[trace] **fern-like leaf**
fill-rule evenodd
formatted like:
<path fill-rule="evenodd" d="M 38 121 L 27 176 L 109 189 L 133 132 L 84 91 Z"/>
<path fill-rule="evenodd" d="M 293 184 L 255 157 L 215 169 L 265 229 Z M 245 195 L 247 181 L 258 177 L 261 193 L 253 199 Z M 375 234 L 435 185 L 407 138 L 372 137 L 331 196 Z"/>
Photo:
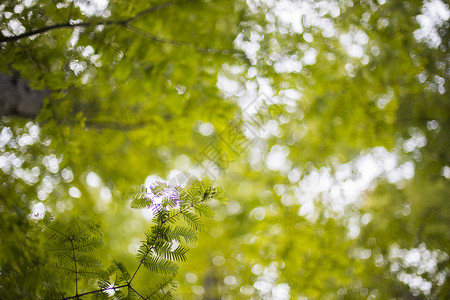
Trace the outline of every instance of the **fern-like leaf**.
<path fill-rule="evenodd" d="M 174 209 L 170 211 L 167 218 L 165 222 L 171 224 L 175 224 L 180 218 L 180 211 L 176 209 Z"/>
<path fill-rule="evenodd" d="M 176 274 L 178 269 L 178 265 L 175 263 L 164 259 L 164 258 L 152 256 L 146 256 L 143 262 L 144 266 L 151 271 L 156 273 L 163 274 L 171 275 Z"/>
<path fill-rule="evenodd" d="M 130 204 L 132 208 L 138 209 L 147 208 L 151 206 L 152 202 L 148 195 L 144 187 L 141 187 L 141 189 L 130 194 L 131 204 Z"/>
<path fill-rule="evenodd" d="M 172 294 L 171 292 L 178 288 L 178 284 L 173 280 L 173 276 L 163 283 L 159 285 L 157 289 L 147 295 L 146 299 L 172 299 Z"/>
<path fill-rule="evenodd" d="M 45 268 L 58 277 L 62 274 L 57 271 L 70 274 L 69 278 L 74 279 L 75 291 L 78 295 L 78 282 L 80 277 L 91 278 L 98 278 L 102 272 L 100 261 L 93 257 L 86 254 L 102 246 L 101 233 L 99 226 L 93 223 L 84 221 L 81 217 L 66 223 L 55 221 L 48 223 L 42 232 L 46 240 L 45 244 L 49 255 Z"/>
<path fill-rule="evenodd" d="M 173 299 L 173 295 L 172 295 L 171 291 L 168 291 L 162 295 L 163 296 L 159 298 L 162 300 L 168 300 Z"/>
<path fill-rule="evenodd" d="M 83 252 L 90 252 L 94 250 L 103 246 L 103 242 L 101 238 L 95 237 L 93 237 L 89 239 L 84 241 L 79 242 L 74 248 L 76 251 Z"/>
<path fill-rule="evenodd" d="M 198 235 L 196 231 L 186 227 L 176 226 L 172 228 L 172 229 L 168 234 L 168 238 L 171 240 L 175 240 L 178 242 L 193 243 L 197 241 L 198 237 Z"/>
<path fill-rule="evenodd" d="M 129 282 L 131 277 L 131 276 L 126 267 L 122 262 L 113 261 L 113 262 L 117 267 L 119 271 L 120 277 L 120 279 L 126 282 Z"/>
<path fill-rule="evenodd" d="M 66 226 L 62 223 L 57 221 L 55 221 L 49 224 L 48 224 L 45 230 L 47 238 L 55 242 L 64 243 L 64 242 L 69 240 L 69 236 L 68 235 L 69 233 Z"/>
<path fill-rule="evenodd" d="M 146 244 L 150 246 L 155 244 L 156 242 L 161 241 L 171 241 L 171 240 L 168 235 L 171 229 L 167 226 L 153 226 L 151 229 L 145 232 L 146 238 Z"/>
<path fill-rule="evenodd" d="M 96 293 L 92 293 L 90 298 L 93 300 L 105 300 L 110 299 L 109 295 L 105 292 L 100 292 Z"/>
<path fill-rule="evenodd" d="M 98 278 L 99 274 L 101 274 L 102 270 L 103 269 L 98 268 L 94 268 L 90 267 L 91 268 L 80 267 L 78 270 L 78 274 L 83 277 L 93 279 Z"/>
<path fill-rule="evenodd" d="M 97 259 L 93 257 L 86 255 L 79 254 L 77 258 L 77 264 L 82 267 L 90 268 L 90 267 L 94 268 L 98 268 L 101 266 L 101 262 Z"/>
<path fill-rule="evenodd" d="M 150 187 L 150 189 L 154 196 L 158 197 L 163 196 L 164 191 L 169 187 L 167 183 L 161 182 L 159 181 Z"/>
<path fill-rule="evenodd" d="M 178 248 L 172 249 L 173 245 L 172 243 L 164 242 L 160 242 L 156 244 L 155 243 L 154 249 L 155 253 L 159 256 L 162 257 L 167 260 L 178 261 L 186 261 L 186 253 L 188 250 L 187 248 L 180 246 L 176 247 Z"/>
<path fill-rule="evenodd" d="M 186 211 L 182 213 L 182 215 L 187 224 L 192 228 L 196 230 L 203 230 L 203 225 L 201 222 L 199 217 L 193 213 L 188 211 Z"/>
<path fill-rule="evenodd" d="M 76 292 L 71 296 L 67 296 L 54 281 L 46 280 L 43 284 L 46 288 L 46 299 L 76 299 L 87 297 L 95 299 L 172 299 L 172 292 L 177 286 L 173 279 L 178 270 L 177 261 L 185 261 L 188 249 L 185 245 L 197 241 L 198 231 L 204 229 L 200 217 L 212 217 L 215 213 L 206 203 L 212 200 L 224 201 L 223 192 L 220 188 L 214 187 L 208 179 L 201 181 L 196 181 L 188 187 L 172 186 L 159 181 L 148 189 L 142 188 L 131 195 L 131 208 L 150 208 L 154 214 L 151 227 L 145 233 L 145 238 L 138 250 L 137 257 L 139 262 L 137 267 L 131 275 L 123 263 L 115 261 L 106 269 L 102 271 L 100 261 L 87 254 L 103 245 L 101 232 L 98 225 L 88 222 L 80 218 L 71 222 L 51 221 L 50 217 L 42 221 L 37 221 L 36 229 L 32 234 L 36 235 L 43 234 L 46 239 L 45 243 L 49 254 L 48 260 L 43 268 L 43 274 L 47 273 L 52 278 L 57 278 L 66 284 L 73 280 L 74 284 L 71 288 Z M 165 278 L 160 275 L 170 275 L 167 281 L 160 284 L 152 283 L 154 290 L 145 297 L 133 284 L 134 278 L 142 266 L 158 274 L 157 278 Z M 98 289 L 86 292 L 86 285 L 93 285 L 91 278 L 96 280 Z M 180 226 L 182 219 L 187 226 Z M 79 280 L 84 276 L 89 280 Z M 113 296 L 109 293 L 114 291 Z"/>
<path fill-rule="evenodd" d="M 72 246 L 72 243 L 68 240 L 61 242 L 56 242 L 49 244 L 52 246 L 47 250 L 51 251 L 62 252 L 67 251 L 71 251 L 73 250 L 81 252 L 90 252 L 94 250 L 103 246 L 103 242 L 101 238 L 94 237 L 87 240 L 81 241 Z"/>
<path fill-rule="evenodd" d="M 194 206 L 194 208 L 195 212 L 200 216 L 211 218 L 213 217 L 215 213 L 213 209 L 209 206 L 205 204 L 201 203 Z"/>
<path fill-rule="evenodd" d="M 75 273 L 75 270 L 73 266 L 69 266 L 65 264 L 58 262 L 48 262 L 46 265 L 47 268 L 52 269 L 56 269 L 64 271 L 70 273 Z"/>

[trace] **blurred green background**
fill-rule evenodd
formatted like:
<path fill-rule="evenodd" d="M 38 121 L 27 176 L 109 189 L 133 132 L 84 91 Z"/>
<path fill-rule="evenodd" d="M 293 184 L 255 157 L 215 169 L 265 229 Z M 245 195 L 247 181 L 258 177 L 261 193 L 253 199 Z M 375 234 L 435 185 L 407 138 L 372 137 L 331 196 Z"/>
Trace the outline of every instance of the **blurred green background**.
<path fill-rule="evenodd" d="M 213 205 L 216 214 L 189 253 L 176 278 L 179 284 L 175 299 L 449 299 L 450 209 L 450 100 L 448 94 L 450 74 L 449 5 L 443 1 L 353 0 L 272 0 L 86 1 L 3 0 L 0 9 L 0 299 L 39 298 L 39 290 L 44 288 L 39 269 L 45 254 L 40 242 L 29 238 L 36 221 L 48 214 L 62 220 L 83 216 L 102 223 L 105 245 L 96 253 L 106 266 L 114 257 L 133 269 L 138 263 L 135 256 L 152 214 L 130 209 L 128 194 L 137 186 L 164 180 L 172 184 L 184 184 L 192 178 L 209 177 L 224 189 L 229 204 Z M 137 279 L 142 287 L 156 278 L 144 270 Z M 38 107 L 31 112 L 25 112 L 30 98 Z"/>

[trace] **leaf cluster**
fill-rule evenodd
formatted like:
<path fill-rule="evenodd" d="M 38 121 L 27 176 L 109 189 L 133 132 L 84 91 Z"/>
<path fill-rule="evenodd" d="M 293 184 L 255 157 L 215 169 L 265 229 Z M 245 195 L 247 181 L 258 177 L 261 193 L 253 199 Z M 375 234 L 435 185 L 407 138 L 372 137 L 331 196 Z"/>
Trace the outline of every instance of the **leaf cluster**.
<path fill-rule="evenodd" d="M 177 285 L 174 279 L 177 273 L 179 262 L 187 261 L 188 244 L 196 242 L 198 237 L 198 231 L 204 229 L 200 217 L 213 217 L 214 211 L 206 204 L 213 200 L 223 201 L 222 190 L 217 187 L 213 187 L 209 180 L 195 182 L 189 187 L 173 186 L 159 182 L 149 188 L 131 195 L 131 208 L 152 209 L 153 215 L 152 225 L 145 233 L 145 238 L 142 242 L 136 255 L 138 262 L 135 272 L 130 272 L 128 266 L 124 263 L 114 259 L 108 268 L 102 268 L 101 261 L 92 254 L 103 245 L 102 234 L 100 226 L 87 219 L 78 218 L 67 222 L 45 218 L 38 222 L 36 237 L 44 240 L 44 246 L 48 254 L 48 259 L 42 267 L 42 276 L 45 288 L 45 297 L 52 299 L 78 299 L 89 296 L 95 299 L 170 299 L 172 290 L 176 289 Z M 142 267 L 155 274 L 154 279 L 149 280 L 144 292 L 138 290 L 135 280 Z"/>

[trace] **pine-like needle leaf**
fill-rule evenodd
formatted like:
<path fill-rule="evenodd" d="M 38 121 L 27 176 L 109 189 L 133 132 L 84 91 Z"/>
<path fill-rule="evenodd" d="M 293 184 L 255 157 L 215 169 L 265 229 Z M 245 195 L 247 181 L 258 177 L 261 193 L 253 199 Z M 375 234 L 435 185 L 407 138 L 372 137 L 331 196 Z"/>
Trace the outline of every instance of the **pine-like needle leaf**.
<path fill-rule="evenodd" d="M 178 269 L 178 265 L 175 263 L 164 259 L 160 257 L 148 256 L 147 256 L 144 261 L 143 263 L 146 268 L 153 272 L 163 274 L 171 275 L 176 274 Z"/>
<path fill-rule="evenodd" d="M 187 224 L 192 228 L 196 230 L 201 230 L 203 229 L 203 225 L 201 222 L 199 217 L 193 213 L 189 212 L 190 211 L 186 211 L 182 213 L 182 215 Z"/>
<path fill-rule="evenodd" d="M 172 229 L 168 234 L 168 238 L 171 240 L 175 240 L 178 242 L 183 242 L 183 239 L 185 243 L 193 243 L 197 241 L 198 235 L 196 231 L 190 228 L 178 226 L 177 226 L 172 228 Z"/>

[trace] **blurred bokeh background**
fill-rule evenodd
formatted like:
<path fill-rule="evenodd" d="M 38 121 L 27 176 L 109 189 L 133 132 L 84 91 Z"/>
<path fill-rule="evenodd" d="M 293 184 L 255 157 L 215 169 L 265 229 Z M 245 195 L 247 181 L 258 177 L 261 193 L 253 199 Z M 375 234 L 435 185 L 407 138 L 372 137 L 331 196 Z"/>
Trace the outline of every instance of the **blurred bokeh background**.
<path fill-rule="evenodd" d="M 135 255 L 151 217 L 151 212 L 131 210 L 128 194 L 134 187 L 162 181 L 183 186 L 194 178 L 208 177 L 224 188 L 229 204 L 212 204 L 216 214 L 189 253 L 176 278 L 179 284 L 175 299 L 447 299 L 450 295 L 449 275 L 450 235 L 450 101 L 448 93 L 450 75 L 449 6 L 445 1 L 383 0 L 271 0 L 87 1 L 3 0 L 0 5 L 0 263 L 1 289 L 3 299 L 20 299 L 42 283 L 38 275 L 42 248 L 28 237 L 35 221 L 49 214 L 61 220 L 85 216 L 103 224 L 105 246 L 97 253 L 106 266 L 112 258 L 123 261 L 132 269 L 138 264 Z M 137 279 L 142 287 L 154 278 L 152 274 L 143 272 Z"/>

